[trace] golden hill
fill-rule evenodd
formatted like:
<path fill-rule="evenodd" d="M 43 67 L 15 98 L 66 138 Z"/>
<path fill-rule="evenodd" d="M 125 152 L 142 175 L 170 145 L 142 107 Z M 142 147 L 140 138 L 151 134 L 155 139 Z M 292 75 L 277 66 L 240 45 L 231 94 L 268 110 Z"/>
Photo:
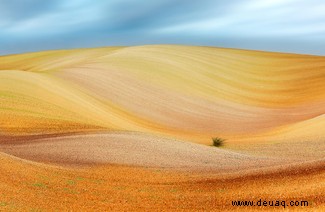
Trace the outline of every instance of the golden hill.
<path fill-rule="evenodd" d="M 211 136 L 222 136 L 228 139 L 270 133 L 282 126 L 298 126 L 300 122 L 304 123 L 308 120 L 324 114 L 325 98 L 325 57 L 302 55 L 201 47 L 157 45 L 155 46 L 118 47 L 53 51 L 4 56 L 0 57 L 0 135 L 41 134 L 96 130 L 122 130 L 158 133 L 199 142 L 209 143 Z M 316 124 L 320 129 L 324 123 L 323 118 L 320 124 Z"/>
<path fill-rule="evenodd" d="M 0 59 L 0 211 L 18 211 L 53 210 L 65 211 L 114 210 L 150 210 L 160 208 L 168 210 L 188 210 L 229 211 L 237 208 L 231 204 L 233 200 L 254 201 L 262 200 L 299 201 L 308 201 L 308 205 L 280 207 L 247 207 L 248 210 L 292 209 L 297 210 L 324 210 L 325 142 L 324 128 L 325 124 L 325 57 L 203 47 L 158 45 L 154 46 L 120 47 L 52 51 L 3 56 Z M 214 136 L 226 138 L 226 148 L 216 148 L 187 142 L 183 140 L 209 144 Z"/>

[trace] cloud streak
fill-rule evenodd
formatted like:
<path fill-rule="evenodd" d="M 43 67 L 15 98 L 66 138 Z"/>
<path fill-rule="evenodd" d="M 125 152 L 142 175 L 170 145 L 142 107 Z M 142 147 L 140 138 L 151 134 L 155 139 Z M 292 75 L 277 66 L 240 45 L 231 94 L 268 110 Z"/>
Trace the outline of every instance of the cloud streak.
<path fill-rule="evenodd" d="M 170 43 L 192 45 L 203 45 L 290 52 L 316 54 L 325 55 L 325 49 L 320 47 L 325 45 L 325 2 L 321 0 L 311 0 L 307 1 L 299 0 L 249 0 L 245 1 L 235 0 L 207 0 L 203 1 L 171 0 L 157 0 L 153 1 L 137 0 L 115 0 L 107 1 L 101 0 L 97 1 L 87 0 L 50 0 L 46 1 L 38 0 L 0 0 L 0 54 L 16 53 L 49 49 L 71 48 L 116 45 L 136 45 L 162 43 Z"/>

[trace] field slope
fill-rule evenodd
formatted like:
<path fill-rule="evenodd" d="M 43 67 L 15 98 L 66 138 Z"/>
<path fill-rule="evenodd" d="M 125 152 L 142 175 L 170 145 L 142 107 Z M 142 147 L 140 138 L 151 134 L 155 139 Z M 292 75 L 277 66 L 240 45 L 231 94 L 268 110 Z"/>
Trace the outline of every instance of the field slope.
<path fill-rule="evenodd" d="M 325 57 L 212 48 L 204 47 L 169 46 L 140 46 L 138 47 L 124 47 L 41 52 L 20 55 L 2 56 L 0 62 L 0 75 L 1 121 L 0 126 L 2 134 L 30 134 L 75 131 L 82 131 L 86 129 L 102 129 L 153 132 L 190 139 L 195 142 L 210 143 L 210 136 L 230 136 L 269 131 L 276 127 L 293 124 L 317 117 L 324 113 L 325 100 Z"/>
<path fill-rule="evenodd" d="M 108 210 L 130 210 L 134 209 L 149 210 L 163 208 L 174 210 L 234 210 L 231 200 L 259 200 L 256 198 L 289 200 L 306 200 L 310 203 L 307 209 L 324 210 L 325 138 L 325 57 L 315 56 L 205 47 L 166 45 L 149 45 L 147 46 L 121 47 L 48 51 L 16 55 L 0 56 L 0 169 L 0 210 Z M 211 138 L 216 136 L 226 139 L 225 147 L 217 148 L 211 146 Z"/>

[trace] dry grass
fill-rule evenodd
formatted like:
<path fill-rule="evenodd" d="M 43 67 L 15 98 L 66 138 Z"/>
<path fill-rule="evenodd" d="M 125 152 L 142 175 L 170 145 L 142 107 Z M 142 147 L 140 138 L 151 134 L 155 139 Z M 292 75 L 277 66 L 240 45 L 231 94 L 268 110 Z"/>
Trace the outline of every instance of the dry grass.
<path fill-rule="evenodd" d="M 231 206 L 231 200 L 259 200 L 259 198 L 271 200 L 307 200 L 311 203 L 306 209 L 310 210 L 323 209 L 325 205 L 323 180 L 325 176 L 324 161 L 316 163 L 298 167 L 283 171 L 276 171 L 257 174 L 244 175 L 238 178 L 229 177 L 225 178 L 207 174 L 189 174 L 185 172 L 174 172 L 161 169 L 117 166 L 106 166 L 90 169 L 65 169 L 35 164 L 31 164 L 1 155 L 1 163 L 0 184 L 1 192 L 0 196 L 1 210 L 27 211 L 32 210 L 58 210 L 62 211 L 75 210 L 79 211 L 106 210 L 151 210 L 155 209 L 174 210 L 209 210 L 216 211 L 237 209 Z M 269 211 L 270 208 L 263 208 Z"/>

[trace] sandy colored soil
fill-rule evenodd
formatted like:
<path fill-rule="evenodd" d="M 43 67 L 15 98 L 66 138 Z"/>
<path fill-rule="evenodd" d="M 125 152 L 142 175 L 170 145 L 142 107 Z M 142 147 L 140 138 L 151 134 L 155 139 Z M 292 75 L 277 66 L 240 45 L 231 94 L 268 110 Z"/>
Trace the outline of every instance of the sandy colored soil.
<path fill-rule="evenodd" d="M 311 162 L 294 166 L 274 169 L 265 172 L 261 171 L 224 177 L 217 174 L 192 174 L 184 172 L 175 172 L 157 168 L 145 168 L 122 166 L 107 166 L 84 169 L 66 169 L 24 161 L 1 154 L 1 161 L 0 186 L 1 210 L 16 211 L 44 210 L 77 211 L 103 211 L 111 210 L 115 211 L 128 210 L 162 210 L 191 211 L 206 210 L 210 211 L 257 210 L 282 210 L 282 207 L 258 207 L 238 208 L 231 205 L 232 200 L 252 200 L 257 201 L 261 199 L 265 200 L 298 201 L 305 200 L 309 201 L 309 207 L 289 207 L 289 209 L 304 211 L 308 210 L 319 211 L 323 210 L 325 202 L 324 193 L 325 161 Z"/>
<path fill-rule="evenodd" d="M 284 208 L 299 211 L 325 211 L 325 82 L 325 58 L 320 56 L 301 55 L 202 47 L 155 45 L 132 47 L 114 47 L 40 52 L 0 57 L 0 211 L 187 211 L 282 210 L 284 206 L 276 207 L 233 207 L 231 201 L 239 200 L 308 201 L 309 206 Z M 216 136 L 227 139 L 222 148 L 211 147 L 211 138 Z"/>
<path fill-rule="evenodd" d="M 275 158 L 256 157 L 242 154 L 219 148 L 174 140 L 166 139 L 156 136 L 151 136 L 147 134 L 130 132 L 104 133 L 47 138 L 31 140 L 27 143 L 16 144 L 16 141 L 0 145 L 0 151 L 22 158 L 33 161 L 53 163 L 57 163 L 62 165 L 79 166 L 92 166 L 110 164 L 162 168 L 189 171 L 215 171 L 219 173 L 227 173 L 273 165 L 282 163 Z"/>

